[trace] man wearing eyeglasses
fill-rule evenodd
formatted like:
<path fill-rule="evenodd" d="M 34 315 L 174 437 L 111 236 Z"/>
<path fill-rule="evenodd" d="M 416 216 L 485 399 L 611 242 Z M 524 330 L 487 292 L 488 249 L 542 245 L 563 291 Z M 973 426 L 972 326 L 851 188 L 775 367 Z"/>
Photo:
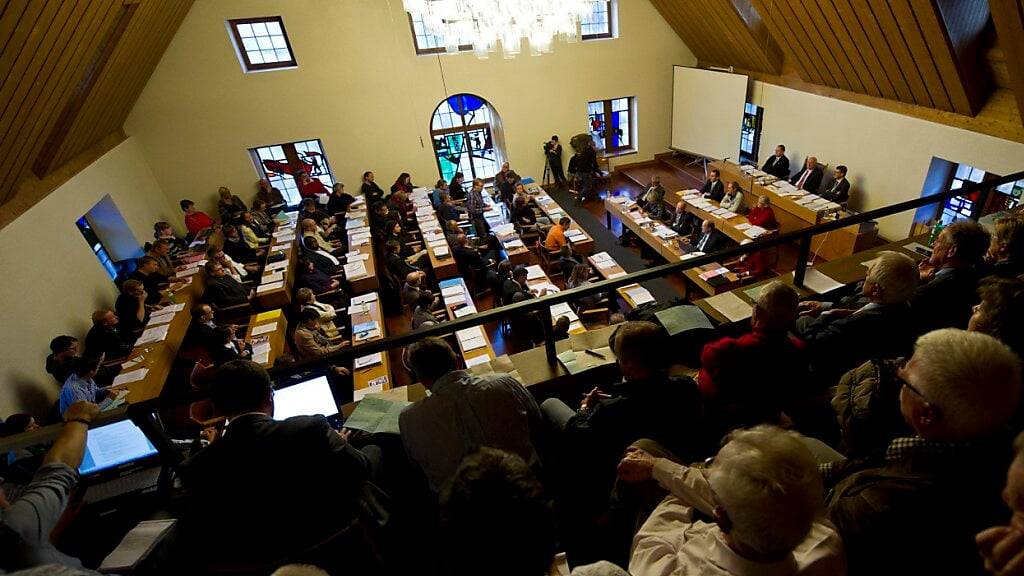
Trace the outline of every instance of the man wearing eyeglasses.
<path fill-rule="evenodd" d="M 946 327 L 966 328 L 974 306 L 978 300 L 975 290 L 980 279 L 978 268 L 982 265 L 990 243 L 990 235 L 981 225 L 973 221 L 959 221 L 944 228 L 935 241 L 932 256 L 919 264 L 921 284 L 911 302 L 919 334 Z"/>
<path fill-rule="evenodd" d="M 1006 513 L 998 494 L 1011 456 L 1009 426 L 1021 395 L 1021 361 L 1008 347 L 989 335 L 946 328 L 918 338 L 912 358 L 897 374 L 902 386 L 899 397 L 901 414 L 913 433 L 891 440 L 886 450 L 862 460 L 823 466 L 826 482 L 839 478 L 826 499 L 829 515 L 846 544 L 851 574 L 981 574 L 983 565 L 974 545 L 974 534 L 1005 519 Z"/>

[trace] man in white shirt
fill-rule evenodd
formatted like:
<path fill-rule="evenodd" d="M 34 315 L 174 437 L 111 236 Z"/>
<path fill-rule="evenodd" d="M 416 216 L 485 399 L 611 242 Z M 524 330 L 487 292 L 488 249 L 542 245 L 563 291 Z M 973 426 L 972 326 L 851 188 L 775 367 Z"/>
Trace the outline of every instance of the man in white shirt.
<path fill-rule="evenodd" d="M 620 478 L 628 482 L 642 482 L 653 478 L 669 494 L 646 520 L 634 539 L 629 571 L 634 576 L 699 574 L 704 575 L 818 575 L 841 576 L 847 572 L 842 542 L 832 525 L 820 516 L 823 494 L 822 481 L 814 458 L 797 433 L 770 426 L 759 426 L 751 429 L 735 431 L 708 468 L 681 465 L 664 458 L 657 458 L 639 448 L 631 448 L 619 467 Z M 697 511 L 714 520 L 710 522 L 693 518 Z"/>
<path fill-rule="evenodd" d="M 405 363 L 431 395 L 405 409 L 399 417 L 401 439 L 409 458 L 419 466 L 433 492 L 437 495 L 465 457 L 481 445 L 508 451 L 519 456 L 535 469 L 540 464 L 534 441 L 542 434 L 541 413 L 535 400 L 522 384 L 506 374 L 477 375 L 466 370 L 457 370 L 457 355 L 443 339 L 431 337 L 416 341 L 405 350 Z"/>

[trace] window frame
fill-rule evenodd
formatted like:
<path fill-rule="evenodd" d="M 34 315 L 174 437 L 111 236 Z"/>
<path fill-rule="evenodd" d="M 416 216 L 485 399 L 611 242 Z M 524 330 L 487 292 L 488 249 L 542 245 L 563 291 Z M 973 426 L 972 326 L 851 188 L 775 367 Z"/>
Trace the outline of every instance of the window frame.
<path fill-rule="evenodd" d="M 604 0 L 607 8 L 608 20 L 607 18 L 608 28 L 607 32 L 603 32 L 596 34 L 581 34 L 581 40 L 586 41 L 616 38 L 615 21 L 616 18 L 614 2 L 613 0 Z"/>
<path fill-rule="evenodd" d="M 635 153 L 637 149 L 635 133 L 636 119 L 636 109 L 635 96 L 625 96 L 592 101 L 588 101 L 588 125 L 590 116 L 589 105 L 593 103 L 600 102 L 603 106 L 603 113 L 605 120 L 605 124 L 603 129 L 605 133 L 603 137 L 604 143 L 602 154 L 606 156 L 614 156 Z M 629 126 L 628 134 L 629 142 L 626 146 L 611 147 L 610 142 L 611 134 L 608 128 L 612 115 L 621 111 L 613 112 L 613 102 L 617 100 L 626 100 Z"/>
<path fill-rule="evenodd" d="M 421 48 L 417 36 L 413 19 L 411 13 L 406 12 L 413 41 L 415 51 L 417 55 L 428 55 L 443 54 L 447 53 L 446 47 L 442 46 L 431 48 Z M 458 47 L 458 53 L 464 52 L 473 51 L 475 47 L 471 44 L 460 44 Z"/>
<path fill-rule="evenodd" d="M 259 17 L 235 19 L 229 19 L 227 22 L 237 53 L 245 72 L 256 72 L 297 67 L 297 61 L 282 16 L 269 16 L 267 17 Z M 288 52 L 291 56 L 291 60 L 268 63 L 251 63 L 241 35 L 237 25 L 244 24 L 267 23 L 276 22 L 280 27 Z"/>
<path fill-rule="evenodd" d="M 291 164 L 298 163 L 304 163 L 303 157 L 299 156 L 296 145 L 311 142 L 316 142 L 321 154 L 322 168 L 331 181 L 329 188 L 338 181 L 331 167 L 322 139 L 318 138 L 309 138 L 304 140 L 256 146 L 247 150 L 252 160 L 258 177 L 270 181 L 267 171 L 259 154 L 259 150 L 280 147 L 287 163 Z M 301 195 L 296 203 L 292 204 L 289 200 L 286 190 L 280 190 L 289 208 L 295 208 L 301 204 Z M 290 178 L 294 180 L 295 176 L 291 174 L 281 174 L 281 179 Z M 320 179 L 320 175 L 308 174 L 313 178 Z"/>

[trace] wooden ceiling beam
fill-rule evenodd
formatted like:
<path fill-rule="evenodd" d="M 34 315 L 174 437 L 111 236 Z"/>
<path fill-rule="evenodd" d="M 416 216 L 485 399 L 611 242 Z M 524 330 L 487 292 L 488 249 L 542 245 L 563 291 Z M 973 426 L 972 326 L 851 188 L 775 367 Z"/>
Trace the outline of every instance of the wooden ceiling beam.
<path fill-rule="evenodd" d="M 1006 65 L 1010 87 L 1013 91 L 1021 117 L 1024 118 L 1024 0 L 989 0 L 989 6 L 1002 49 Z"/>

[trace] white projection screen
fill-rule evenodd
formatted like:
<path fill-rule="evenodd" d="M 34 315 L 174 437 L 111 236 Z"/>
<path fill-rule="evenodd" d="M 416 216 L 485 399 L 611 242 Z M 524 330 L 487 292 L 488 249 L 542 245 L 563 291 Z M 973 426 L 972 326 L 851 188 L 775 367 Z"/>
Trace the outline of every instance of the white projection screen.
<path fill-rule="evenodd" d="M 743 75 L 674 65 L 672 132 L 671 145 L 673 149 L 715 159 L 731 158 L 735 160 L 739 150 L 741 129 L 747 93 L 748 76 Z"/>

